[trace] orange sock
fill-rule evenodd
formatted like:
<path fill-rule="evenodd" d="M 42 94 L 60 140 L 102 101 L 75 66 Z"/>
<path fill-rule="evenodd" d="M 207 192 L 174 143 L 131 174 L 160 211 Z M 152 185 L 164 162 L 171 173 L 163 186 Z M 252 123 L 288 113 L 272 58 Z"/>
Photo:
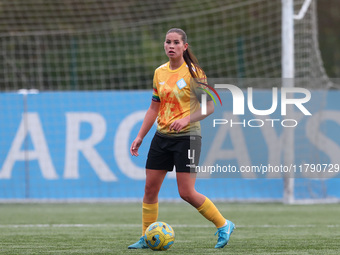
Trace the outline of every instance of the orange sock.
<path fill-rule="evenodd" d="M 225 225 L 226 220 L 222 215 L 217 208 L 210 199 L 206 197 L 206 199 L 202 205 L 198 208 L 197 209 L 205 218 L 214 223 L 217 228 L 219 228 Z"/>
<path fill-rule="evenodd" d="M 147 228 L 150 225 L 154 222 L 157 221 L 158 215 L 158 203 L 153 204 L 149 204 L 143 203 L 142 208 L 142 235 L 144 235 Z"/>

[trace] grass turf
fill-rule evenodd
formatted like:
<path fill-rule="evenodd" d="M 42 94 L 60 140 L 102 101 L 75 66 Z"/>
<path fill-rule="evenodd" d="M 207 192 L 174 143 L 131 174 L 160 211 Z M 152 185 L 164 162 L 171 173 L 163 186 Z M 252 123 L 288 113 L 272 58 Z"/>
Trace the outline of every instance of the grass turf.
<path fill-rule="evenodd" d="M 214 249 L 217 238 L 214 234 L 216 230 L 212 224 L 204 219 L 194 208 L 184 203 L 160 203 L 159 220 L 164 221 L 173 226 L 176 234 L 175 244 L 165 254 L 220 254 L 224 253 L 233 254 L 340 254 L 340 225 L 339 221 L 340 209 L 338 204 L 322 205 L 293 205 L 271 204 L 216 203 L 221 213 L 236 224 L 237 228 L 232 235 L 229 244 L 224 249 Z M 141 203 L 129 203 L 85 204 L 0 204 L 0 254 L 148 254 L 154 252 L 150 250 L 128 250 L 127 246 L 138 240 L 141 233 Z"/>

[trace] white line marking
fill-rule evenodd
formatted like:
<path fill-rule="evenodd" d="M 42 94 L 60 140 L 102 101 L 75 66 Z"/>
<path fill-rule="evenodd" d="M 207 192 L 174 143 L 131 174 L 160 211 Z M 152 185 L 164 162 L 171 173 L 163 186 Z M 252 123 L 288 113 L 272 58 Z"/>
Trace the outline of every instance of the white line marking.
<path fill-rule="evenodd" d="M 0 228 L 80 228 L 103 227 L 110 227 L 114 228 L 119 227 L 129 227 L 133 228 L 137 227 L 141 227 L 141 224 L 9 224 L 7 225 L 0 225 Z M 319 225 L 308 224 L 304 225 L 235 225 L 239 228 L 310 228 L 319 227 L 336 228 L 340 228 L 340 224 L 330 225 Z M 210 228 L 214 227 L 213 224 L 205 225 L 195 225 L 177 224 L 173 224 L 172 227 L 177 228 Z"/>

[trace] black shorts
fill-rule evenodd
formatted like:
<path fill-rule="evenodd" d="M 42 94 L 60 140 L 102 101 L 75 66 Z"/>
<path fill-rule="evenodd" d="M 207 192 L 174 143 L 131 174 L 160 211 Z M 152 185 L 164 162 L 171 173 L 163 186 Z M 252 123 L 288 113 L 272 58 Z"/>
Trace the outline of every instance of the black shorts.
<path fill-rule="evenodd" d="M 172 171 L 175 165 L 176 169 L 176 172 L 194 172 L 197 165 L 198 165 L 200 156 L 201 148 L 201 137 L 196 135 L 194 136 L 182 136 L 172 137 L 166 136 L 156 132 L 151 144 L 147 159 L 146 166 L 147 169 Z"/>

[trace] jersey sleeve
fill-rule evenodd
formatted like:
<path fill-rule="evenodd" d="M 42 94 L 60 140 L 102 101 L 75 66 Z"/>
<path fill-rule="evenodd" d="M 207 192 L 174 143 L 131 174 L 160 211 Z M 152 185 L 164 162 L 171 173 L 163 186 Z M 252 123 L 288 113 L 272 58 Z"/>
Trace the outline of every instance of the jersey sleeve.
<path fill-rule="evenodd" d="M 157 76 L 156 72 L 155 72 L 153 80 L 153 88 L 152 101 L 156 102 L 160 102 L 160 99 L 157 88 Z"/>

